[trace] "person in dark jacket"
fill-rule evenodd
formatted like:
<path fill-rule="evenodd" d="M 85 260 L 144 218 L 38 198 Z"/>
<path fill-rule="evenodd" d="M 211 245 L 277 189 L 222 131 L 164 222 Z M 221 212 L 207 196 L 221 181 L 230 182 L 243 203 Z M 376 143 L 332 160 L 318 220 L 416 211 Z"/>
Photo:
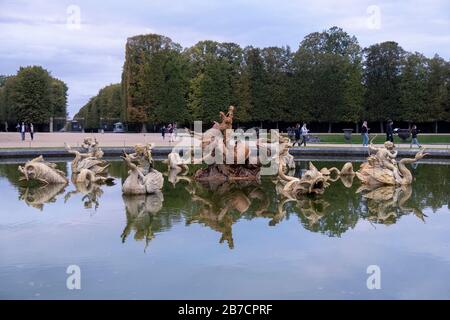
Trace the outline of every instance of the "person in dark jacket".
<path fill-rule="evenodd" d="M 164 141 L 165 139 L 166 128 L 164 125 L 161 129 L 161 134 Z"/>
<path fill-rule="evenodd" d="M 411 149 L 413 144 L 419 146 L 417 147 L 421 148 L 421 146 L 418 141 L 417 137 L 419 132 L 416 125 L 413 125 L 411 131 L 412 140 L 411 141 L 410 147 Z"/>
<path fill-rule="evenodd" d="M 300 124 L 296 124 L 296 126 L 294 130 L 294 136 L 295 140 L 293 144 L 294 147 L 297 143 L 299 147 L 300 146 L 301 132 Z"/>
<path fill-rule="evenodd" d="M 393 133 L 393 122 L 392 120 L 388 120 L 386 128 L 386 141 L 394 142 Z"/>

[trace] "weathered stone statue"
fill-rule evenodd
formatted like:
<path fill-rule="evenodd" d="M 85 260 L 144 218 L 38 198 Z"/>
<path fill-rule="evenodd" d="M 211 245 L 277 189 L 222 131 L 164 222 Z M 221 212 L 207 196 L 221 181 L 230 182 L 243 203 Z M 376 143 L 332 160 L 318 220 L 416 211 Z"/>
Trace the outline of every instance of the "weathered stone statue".
<path fill-rule="evenodd" d="M 284 136 L 279 136 L 278 141 L 279 139 L 279 157 L 280 165 L 282 166 L 281 169 L 285 172 L 296 169 L 295 168 L 295 162 L 294 158 L 289 152 L 289 148 L 293 146 L 289 138 Z"/>
<path fill-rule="evenodd" d="M 409 163 L 413 163 L 421 159 L 427 155 L 422 149 L 416 154 L 415 158 L 404 158 L 397 162 L 396 160 L 397 152 L 392 142 L 388 141 L 385 142 L 383 147 L 376 147 L 370 143 L 369 150 L 371 154 L 368 158 L 366 162 L 362 164 L 359 170 L 356 174 L 359 180 L 364 184 L 375 186 L 388 185 L 407 185 L 412 183 L 413 178 L 411 172 L 404 166 Z"/>
<path fill-rule="evenodd" d="M 27 162 L 23 167 L 21 166 L 18 167 L 19 172 L 23 175 L 19 180 L 25 180 L 29 181 L 32 180 L 37 181 L 44 184 L 67 184 L 68 180 L 65 175 L 65 173 L 57 169 L 56 164 L 44 161 L 43 157 L 40 156 Z"/>
<path fill-rule="evenodd" d="M 135 147 L 135 153 L 128 155 L 125 152 L 123 158 L 129 170 L 128 173 L 129 175 L 123 184 L 122 188 L 123 194 L 150 194 L 155 193 L 162 189 L 164 181 L 163 175 L 160 172 L 153 168 L 153 160 L 151 156 L 151 146 L 149 145 L 145 148 L 141 150 L 141 145 Z"/>
<path fill-rule="evenodd" d="M 169 170 L 179 169 L 180 173 L 182 171 L 187 173 L 189 170 L 189 168 L 187 164 L 181 157 L 178 152 L 172 152 L 168 154 L 168 159 L 163 161 L 168 165 Z"/>
<path fill-rule="evenodd" d="M 135 152 L 128 155 L 132 162 L 136 163 L 136 164 L 141 172 L 145 175 L 150 172 L 153 167 L 153 160 L 151 151 L 154 146 L 154 144 L 148 144 L 144 145 L 140 144 L 138 144 L 134 146 L 134 148 Z"/>
<path fill-rule="evenodd" d="M 309 169 L 299 178 L 286 174 L 286 168 L 287 166 L 284 153 L 280 153 L 278 176 L 280 182 L 283 186 L 280 192 L 286 197 L 292 199 L 296 199 L 302 195 L 307 194 L 321 194 L 324 192 L 325 188 L 329 186 L 330 182 L 334 182 L 341 179 L 345 185 L 349 180 L 352 181 L 352 177 L 356 174 L 353 171 L 353 167 L 351 163 L 346 163 L 341 170 L 334 167 L 330 168 L 323 168 L 319 171 L 310 161 L 309 165 Z"/>
<path fill-rule="evenodd" d="M 282 190 L 280 190 L 283 195 L 288 198 L 295 199 L 302 195 L 307 194 L 322 194 L 329 183 L 327 182 L 328 178 L 321 172 L 310 162 L 309 165 L 309 169 L 303 174 L 301 178 L 296 177 L 287 175 L 284 173 L 283 166 L 280 161 L 278 176 L 283 186 Z"/>
<path fill-rule="evenodd" d="M 258 180 L 260 176 L 260 164 L 253 164 L 249 163 L 249 157 L 250 151 L 247 143 L 240 141 L 232 141 L 232 125 L 235 107 L 230 105 L 227 113 L 220 112 L 221 122 L 215 122 L 212 128 L 205 132 L 202 136 L 201 146 L 203 153 L 202 162 L 210 163 L 207 168 L 200 169 L 195 173 L 194 178 L 199 181 L 216 180 L 214 181 L 243 180 Z"/>
<path fill-rule="evenodd" d="M 65 144 L 66 150 L 70 153 L 75 155 L 71 165 L 72 173 L 79 174 L 83 169 L 87 169 L 91 171 L 95 175 L 104 173 L 109 165 L 106 161 L 102 160 L 103 152 L 100 148 L 96 139 L 90 138 L 86 138 L 83 143 L 81 152 L 71 148 L 68 144 Z"/>

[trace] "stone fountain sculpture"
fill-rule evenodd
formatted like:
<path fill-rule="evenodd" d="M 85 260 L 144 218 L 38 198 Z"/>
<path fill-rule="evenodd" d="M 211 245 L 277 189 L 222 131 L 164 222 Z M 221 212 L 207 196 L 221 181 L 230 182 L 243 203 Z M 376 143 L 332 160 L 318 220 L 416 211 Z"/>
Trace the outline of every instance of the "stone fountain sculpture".
<path fill-rule="evenodd" d="M 372 144 L 369 145 L 369 152 L 372 154 L 367 158 L 367 162 L 363 163 L 356 174 L 358 178 L 363 184 L 373 186 L 389 185 L 398 186 L 411 184 L 413 179 L 411 172 L 406 168 L 406 164 L 414 163 L 427 155 L 423 149 L 416 153 L 415 158 L 405 158 L 396 162 L 397 152 L 393 143 L 389 141 L 385 142 L 383 147 L 376 147 Z"/>
<path fill-rule="evenodd" d="M 56 164 L 47 162 L 44 159 L 42 155 L 29 161 L 23 166 L 18 167 L 19 172 L 23 175 L 20 180 L 32 181 L 36 181 L 45 185 L 50 184 L 61 184 L 65 185 L 68 183 L 68 179 L 66 178 L 65 173 L 57 168 Z"/>
<path fill-rule="evenodd" d="M 163 176 L 160 172 L 153 168 L 153 161 L 151 153 L 152 145 L 135 145 L 135 152 L 131 154 L 124 153 L 123 158 L 129 170 L 128 173 L 129 175 L 123 184 L 122 188 L 123 194 L 150 194 L 155 193 L 161 190 L 163 186 L 164 180 Z"/>
<path fill-rule="evenodd" d="M 258 180 L 260 176 L 260 164 L 250 164 L 249 159 L 250 151 L 249 147 L 246 143 L 239 141 L 233 141 L 232 137 L 233 133 L 232 126 L 235 108 L 234 106 L 230 106 L 227 113 L 220 112 L 221 122 L 215 122 L 211 129 L 207 130 L 202 136 L 201 146 L 203 154 L 202 161 L 209 164 L 206 168 L 199 169 L 194 175 L 194 179 L 198 181 L 204 181 L 213 180 L 218 181 L 247 180 Z"/>
<path fill-rule="evenodd" d="M 103 182 L 110 178 L 105 177 L 109 165 L 106 161 L 102 159 L 104 153 L 99 146 L 98 141 L 94 138 L 84 138 L 81 152 L 70 147 L 69 145 L 65 144 L 66 150 L 70 153 L 76 155 L 71 164 L 72 174 L 77 175 L 75 181 L 78 183 Z"/>
<path fill-rule="evenodd" d="M 352 179 L 355 174 L 353 171 L 353 167 L 351 163 L 346 163 L 341 170 L 334 167 L 329 169 L 327 168 L 323 168 L 319 171 L 310 161 L 309 168 L 300 178 L 288 175 L 285 172 L 287 165 L 285 162 L 284 157 L 280 156 L 279 163 L 278 180 L 281 185 L 280 192 L 282 194 L 286 197 L 292 199 L 296 199 L 306 194 L 323 194 L 324 190 L 333 182 L 339 179 L 343 180 L 343 184 L 347 180 L 345 177 Z M 335 179 L 331 176 L 335 173 Z"/>

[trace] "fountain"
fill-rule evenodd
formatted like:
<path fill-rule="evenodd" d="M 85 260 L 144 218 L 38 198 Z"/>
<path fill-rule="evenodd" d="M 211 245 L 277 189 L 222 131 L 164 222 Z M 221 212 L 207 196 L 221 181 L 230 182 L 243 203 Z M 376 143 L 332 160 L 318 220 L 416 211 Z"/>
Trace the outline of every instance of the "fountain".
<path fill-rule="evenodd" d="M 211 129 L 207 130 L 202 136 L 201 145 L 203 154 L 202 161 L 210 164 L 205 168 L 199 169 L 194 176 L 195 180 L 200 181 L 206 181 L 211 180 L 220 181 L 243 180 L 259 180 L 261 164 L 257 163 L 253 164 L 249 161 L 250 149 L 246 143 L 232 139 L 233 133 L 232 126 L 235 107 L 230 105 L 227 113 L 220 112 L 221 122 L 215 122 Z"/>

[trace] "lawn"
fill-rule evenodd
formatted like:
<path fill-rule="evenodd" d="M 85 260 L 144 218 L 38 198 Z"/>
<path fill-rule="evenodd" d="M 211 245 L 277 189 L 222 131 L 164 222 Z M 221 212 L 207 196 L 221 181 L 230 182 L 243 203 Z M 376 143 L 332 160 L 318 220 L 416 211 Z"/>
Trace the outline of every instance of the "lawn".
<path fill-rule="evenodd" d="M 450 134 L 426 134 L 420 135 L 419 133 L 418 139 L 420 144 L 450 144 Z M 349 143 L 344 138 L 344 134 L 311 134 L 312 136 L 316 136 L 320 138 L 320 143 L 341 144 Z M 352 139 L 351 143 L 356 144 L 362 144 L 362 138 L 361 134 L 352 133 Z M 373 142 L 376 144 L 384 143 L 385 139 L 385 134 L 378 134 Z M 394 135 L 394 143 L 410 143 L 411 137 L 405 141 L 401 140 L 398 136 Z M 372 133 L 369 137 L 370 141 L 376 135 Z"/>

